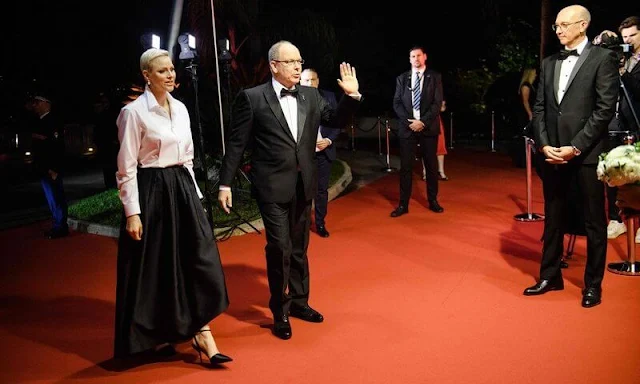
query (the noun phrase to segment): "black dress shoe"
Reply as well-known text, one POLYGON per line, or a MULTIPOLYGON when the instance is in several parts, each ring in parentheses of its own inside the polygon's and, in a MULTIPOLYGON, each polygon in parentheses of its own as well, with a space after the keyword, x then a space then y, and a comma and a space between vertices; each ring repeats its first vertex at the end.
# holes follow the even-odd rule
POLYGON ((560 263, 560 268, 561 268, 565 269, 569 267, 568 263, 566 261, 562 260, 560 263))
POLYGON ((593 287, 583 290, 582 305, 583 307, 588 308, 593 307, 601 303, 601 289, 593 287))
POLYGON ((290 316, 294 317, 310 322, 319 323, 323 322, 324 318, 322 314, 307 305, 308 306, 294 306, 292 305, 290 309, 290 316))
POLYGON ((430 200, 429 203, 429 209, 434 212, 438 213, 442 213, 444 210, 439 204, 437 201, 438 200, 430 200))
POLYGON ((329 233, 324 226, 319 226, 316 231, 319 236, 324 238, 329 237, 330 234, 329 233))
POLYGON ((292 335, 292 331, 288 316, 284 315, 284 316, 274 319, 274 325, 272 331, 274 335, 281 339, 286 340, 290 339, 292 335))
POLYGON ((554 280, 542 280, 535 285, 531 287, 525 289, 523 293, 526 296, 540 295, 553 290, 564 290, 564 284, 562 278, 559 278, 554 280))
POLYGON ((393 217, 397 217, 402 215, 408 213, 408 207, 401 205, 399 205, 395 210, 391 212, 390 216, 393 217))

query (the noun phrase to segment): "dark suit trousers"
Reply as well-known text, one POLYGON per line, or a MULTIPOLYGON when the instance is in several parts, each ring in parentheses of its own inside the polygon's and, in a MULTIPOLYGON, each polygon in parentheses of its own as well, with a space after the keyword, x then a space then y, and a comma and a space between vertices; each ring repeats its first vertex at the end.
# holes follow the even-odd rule
POLYGON ((284 203, 257 202, 264 223, 267 241, 266 250, 267 274, 270 292, 270 299, 269 306, 275 318, 288 314, 292 302, 296 305, 307 305, 309 294, 309 272, 307 254, 309 239, 311 200, 305 200, 303 182, 299 173, 294 196, 291 201, 284 203))
POLYGON ((318 188, 314 203, 315 209, 315 223, 316 227, 325 226, 325 218, 327 214, 328 198, 328 190, 331 168, 332 162, 326 154, 322 151, 316 153, 316 159, 318 171, 318 188))
POLYGON ((409 138, 398 138, 400 154, 401 165, 399 173, 400 177, 400 205, 407 207, 411 196, 412 188, 412 176, 416 147, 416 145, 419 141, 422 151, 422 157, 426 170, 426 176, 427 198, 429 201, 437 199, 438 191, 438 177, 437 150, 438 136, 426 136, 413 133, 409 138))
POLYGON ((564 234, 569 225, 573 215, 569 213, 569 204, 577 199, 582 202, 582 211, 587 239, 587 259, 584 277, 585 287, 593 287, 600 288, 604 275, 606 259, 607 241, 605 197, 605 185, 597 179, 596 165, 582 165, 573 163, 555 166, 545 163, 543 173, 544 177, 543 188, 545 204, 544 242, 540 273, 540 279, 551 279, 561 276, 560 264, 563 251, 563 244, 564 234), (571 190, 576 191, 577 196, 572 196, 571 190))

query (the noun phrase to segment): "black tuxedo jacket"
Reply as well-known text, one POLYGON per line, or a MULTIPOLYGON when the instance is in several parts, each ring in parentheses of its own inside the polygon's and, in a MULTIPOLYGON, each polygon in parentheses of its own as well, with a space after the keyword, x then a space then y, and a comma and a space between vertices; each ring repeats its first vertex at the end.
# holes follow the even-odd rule
MULTIPOLYGON (((333 143, 322 151, 332 162, 337 158, 336 147, 334 143, 337 139, 343 126, 337 127, 321 125, 319 129, 321 134, 323 138, 329 138, 333 143)), ((336 109, 338 104, 334 93, 331 91, 319 89, 320 93, 329 104, 332 108, 336 109)))
POLYGON ((626 130, 638 131, 640 128, 636 122, 636 117, 640 120, 640 63, 637 63, 631 72, 626 72, 622 75, 621 80, 627 91, 627 95, 625 95, 623 90, 620 91, 620 104, 619 108, 621 119, 626 130))
POLYGON ((570 75, 566 91, 561 102, 558 102, 557 94, 562 61, 558 60, 558 52, 544 59, 541 66, 537 95, 533 110, 533 128, 537 146, 541 148, 547 145, 556 146, 576 146, 582 153, 574 159, 585 164, 597 164, 599 154, 608 150, 608 125, 614 114, 616 101, 618 96, 619 79, 617 58, 611 50, 587 44, 570 75))
MULTIPOLYGON (((439 115, 443 97, 441 74, 428 68, 423 75, 424 77, 421 94, 420 113, 420 120, 425 124, 425 129, 419 133, 426 136, 437 136, 440 132, 439 115)), ((396 86, 393 101, 393 108, 398 118, 398 136, 401 138, 408 138, 413 132, 409 127, 408 119, 413 119, 412 92, 412 86, 411 82, 412 70, 408 70, 396 78, 396 86)))
POLYGON ((220 173, 220 185, 230 185, 242 160, 245 149, 250 151, 250 178, 254 197, 260 201, 270 203, 285 203, 291 201, 296 191, 299 171, 304 185, 304 192, 306 200, 312 200, 317 190, 317 169, 315 152, 318 128, 321 124, 331 126, 344 126, 361 102, 344 94, 337 108, 332 108, 322 96, 316 88, 298 85, 297 105, 298 121, 298 133, 297 142, 292 136, 271 81, 267 83, 240 91, 233 104, 228 141, 220 173))

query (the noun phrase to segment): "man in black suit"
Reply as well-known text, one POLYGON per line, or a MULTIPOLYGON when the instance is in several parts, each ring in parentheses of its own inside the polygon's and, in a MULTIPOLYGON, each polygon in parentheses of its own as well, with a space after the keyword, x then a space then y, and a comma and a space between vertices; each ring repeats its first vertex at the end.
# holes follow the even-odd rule
POLYGON ((251 169, 249 175, 252 185, 252 192, 257 201, 265 227, 267 240, 266 251, 267 271, 270 293, 269 305, 274 317, 273 334, 282 339, 289 339, 292 333, 288 315, 312 322, 322 322, 324 318, 321 314, 309 306, 309 273, 307 253, 309 237, 311 205, 317 190, 317 169, 315 153, 319 125, 343 126, 357 109, 361 97, 355 69, 348 63, 341 63, 338 83, 346 95, 342 97, 337 109, 333 109, 315 88, 297 85, 300 80, 303 60, 297 47, 287 41, 280 41, 273 45, 267 54, 272 78, 268 83, 240 91, 233 104, 228 142, 220 173, 220 189, 218 199, 223 209, 228 213, 232 204, 232 195, 229 187, 240 164, 246 147, 251 141, 251 169))
POLYGON ((596 169, 599 154, 606 150, 608 135, 607 127, 614 114, 619 85, 618 64, 614 52, 590 44, 585 32, 591 21, 590 11, 579 5, 564 7, 558 14, 553 27, 560 42, 565 49, 544 59, 541 66, 539 86, 533 112, 533 127, 535 139, 546 159, 542 173, 545 204, 544 244, 538 283, 524 290, 524 295, 540 295, 552 290, 562 290, 564 286, 560 265, 563 248, 563 237, 566 225, 575 218, 567 217, 572 201, 580 201, 587 238, 587 261, 585 269, 582 306, 588 308, 601 303, 601 286, 605 270, 607 241, 604 183, 597 179, 596 169))
POLYGON ((423 161, 426 171, 427 197, 430 210, 437 213, 443 213, 443 209, 437 201, 438 193, 438 173, 437 152, 438 136, 440 132, 440 114, 443 97, 441 74, 426 67, 427 55, 423 47, 417 46, 410 49, 410 61, 412 69, 396 77, 396 86, 393 101, 393 107, 398 119, 398 139, 401 164, 399 173, 400 177, 400 199, 399 204, 395 210, 391 212, 391 217, 397 217, 407 213, 412 189, 412 176, 416 143, 420 143, 423 161))
MULTIPOLYGON (((340 132, 340 128, 321 125, 318 132, 318 139, 316 145, 316 159, 318 170, 318 189, 314 200, 315 216, 315 225, 317 234, 322 237, 329 237, 330 234, 326 228, 325 219, 327 214, 328 198, 328 189, 332 163, 336 158, 336 149, 332 142, 338 138, 340 132)), ((316 70, 312 68, 307 68, 302 71, 301 76, 300 84, 313 87, 318 89, 319 83, 319 76, 316 70)), ((318 90, 333 109, 337 108, 337 101, 334 93, 328 90, 320 89, 318 90)))
POLYGON ((53 219, 52 228, 44 234, 46 238, 55 239, 67 236, 69 232, 67 221, 68 207, 63 185, 63 170, 65 151, 64 128, 52 110, 52 103, 49 96, 44 92, 38 92, 32 97, 29 108, 38 116, 38 122, 32 135, 33 143, 33 164, 41 179, 41 184, 53 219))

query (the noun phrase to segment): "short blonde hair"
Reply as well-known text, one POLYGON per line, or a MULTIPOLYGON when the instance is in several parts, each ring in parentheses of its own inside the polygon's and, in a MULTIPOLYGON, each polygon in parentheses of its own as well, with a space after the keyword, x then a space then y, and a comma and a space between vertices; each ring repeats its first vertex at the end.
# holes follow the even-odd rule
POLYGON ((151 70, 151 62, 159 57, 165 56, 169 57, 169 52, 166 50, 154 48, 149 48, 141 55, 140 60, 140 67, 141 71, 147 70, 151 70))

